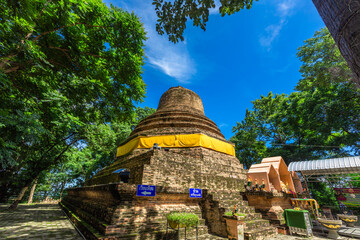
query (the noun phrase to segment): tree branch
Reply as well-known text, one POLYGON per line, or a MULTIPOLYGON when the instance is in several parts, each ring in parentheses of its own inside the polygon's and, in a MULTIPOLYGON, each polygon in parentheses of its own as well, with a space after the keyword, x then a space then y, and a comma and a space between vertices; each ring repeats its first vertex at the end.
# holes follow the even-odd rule
POLYGON ((14 67, 13 67, 9 69, 4 70, 5 74, 6 74, 16 71, 20 68, 20 66, 16 66, 14 67))
POLYGON ((0 61, 1 61, 0 64, 0 69, 5 69, 6 65, 8 65, 8 61, 9 62, 11 58, 15 57, 17 54, 10 54, 10 55, 3 57, 2 57, 0 61))
POLYGON ((32 41, 36 41, 40 38, 50 33, 55 32, 61 29, 68 27, 70 27, 78 25, 83 25, 88 27, 92 27, 101 28, 105 30, 109 35, 110 33, 104 26, 96 25, 92 25, 84 23, 76 23, 74 24, 61 26, 52 30, 44 32, 39 35, 32 40, 32 41))
POLYGON ((65 141, 70 138, 76 134, 76 132, 72 132, 72 133, 59 141, 58 141, 50 146, 50 148, 44 153, 42 155, 40 159, 41 160, 44 158, 45 154, 46 154, 52 150, 57 144, 58 146, 58 143, 65 141))
POLYGON ((86 55, 92 56, 98 58, 108 59, 107 58, 107 57, 102 56, 88 53, 83 53, 86 55))
MULTIPOLYGON (((44 6, 39 13, 39 14, 35 21, 34 22, 38 20, 40 18, 43 13, 49 2, 51 2, 51 0, 48 0, 44 5, 44 6)), ((28 40, 32 34, 33 33, 33 29, 31 32, 26 35, 25 40, 28 40)))

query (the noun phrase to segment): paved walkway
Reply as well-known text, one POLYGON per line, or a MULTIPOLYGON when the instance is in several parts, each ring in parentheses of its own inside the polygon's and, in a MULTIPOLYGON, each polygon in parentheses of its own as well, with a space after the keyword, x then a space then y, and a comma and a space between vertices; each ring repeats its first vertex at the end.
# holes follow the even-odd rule
MULTIPOLYGON (((73 226, 64 214, 57 204, 36 204, 32 205, 20 204, 16 210, 7 210, 9 205, 0 205, 0 239, 31 239, 36 240, 40 239, 53 240, 84 240, 76 231, 73 226)), ((285 235, 277 235, 277 236, 267 240, 303 240, 307 238, 285 235)), ((308 239, 315 240, 319 240, 328 239, 324 236, 321 236, 317 234, 316 236, 308 239)), ((342 236, 342 240, 350 239, 354 239, 342 236)))
MULTIPOLYGON (((289 235, 285 235, 279 234, 274 237, 268 240, 321 240, 330 239, 325 236, 327 236, 326 232, 325 234, 318 232, 314 232, 314 236, 308 238, 300 236, 294 235, 293 236, 289 235)), ((345 240, 355 240, 356 238, 340 235, 340 238, 338 239, 345 240)), ((355 228, 358 229, 360 228, 355 228)))
MULTIPOLYGON (((307 238, 306 237, 298 236, 294 236, 278 234, 276 237, 269 239, 270 240, 325 240, 330 238, 326 238, 326 236, 325 235, 321 235, 317 234, 315 236, 307 238)), ((341 238, 339 239, 344 240, 355 240, 355 238, 343 237, 345 236, 340 236, 341 238)))
POLYGON ((38 204, 30 205, 20 204, 16 210, 7 210, 8 205, 0 205, 0 239, 28 239, 67 240, 83 240, 74 228, 57 204, 38 204))

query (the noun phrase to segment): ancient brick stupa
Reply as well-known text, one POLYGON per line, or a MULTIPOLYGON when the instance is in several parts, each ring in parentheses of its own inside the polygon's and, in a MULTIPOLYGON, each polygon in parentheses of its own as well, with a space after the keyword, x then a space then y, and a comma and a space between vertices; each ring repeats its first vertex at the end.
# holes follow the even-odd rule
MULTIPOLYGON (((234 155, 234 147, 231 143, 227 142, 214 122, 205 116, 202 102, 199 96, 192 91, 181 87, 173 87, 164 93, 160 99, 158 109, 155 113, 141 121, 127 140, 118 147, 116 161, 99 172, 86 183, 86 187, 81 188, 69 189, 67 197, 62 201, 63 208, 67 211, 72 213, 73 219, 87 238, 95 239, 163 239, 166 233, 166 215, 172 211, 191 212, 198 214, 200 218, 199 234, 215 239, 219 236, 227 237, 226 226, 223 216, 225 211, 231 211, 236 203, 240 212, 247 213, 245 232, 245 237, 249 239, 265 239, 267 234, 274 234, 274 229, 270 227, 267 221, 260 219, 260 215, 242 199, 240 192, 244 190, 246 175, 241 163, 234 155), (135 195, 138 184, 156 186, 156 197, 142 197, 135 195), (189 188, 201 188, 203 193, 202 198, 189 198, 189 188)), ((193 230, 187 230, 187 236, 195 234, 193 230)), ((169 230, 168 237, 177 233, 169 230)))

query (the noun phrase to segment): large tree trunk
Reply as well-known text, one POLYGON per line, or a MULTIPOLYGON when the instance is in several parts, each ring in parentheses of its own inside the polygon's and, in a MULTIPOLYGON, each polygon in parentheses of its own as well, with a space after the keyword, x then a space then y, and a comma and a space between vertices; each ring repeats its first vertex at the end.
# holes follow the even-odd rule
POLYGON ((30 191, 30 194, 28 200, 28 204, 32 203, 33 199, 33 197, 37 183, 37 182, 39 178, 39 176, 37 176, 34 181, 33 185, 30 191))
POLYGON ((360 84, 360 0, 313 0, 313 2, 323 20, 339 48, 341 53, 347 62, 354 74, 354 81, 359 88, 360 84))
POLYGON ((9 208, 10 209, 16 209, 19 203, 23 198, 25 194, 28 189, 31 182, 30 180, 29 183, 25 184, 25 186, 23 187, 15 200, 9 208))
POLYGON ((66 180, 62 182, 60 193, 59 199, 61 202, 62 198, 62 197, 64 189, 66 182, 66 180))

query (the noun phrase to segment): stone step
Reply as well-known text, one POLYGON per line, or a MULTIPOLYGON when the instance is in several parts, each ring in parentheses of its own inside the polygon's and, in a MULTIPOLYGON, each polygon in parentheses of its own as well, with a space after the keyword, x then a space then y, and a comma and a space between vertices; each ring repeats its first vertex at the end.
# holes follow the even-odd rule
MULTIPOLYGON (((186 228, 186 238, 191 237, 196 237, 196 228, 186 228)), ((198 236, 199 236, 203 235, 208 234, 208 230, 207 226, 198 226, 198 236)), ((179 235, 180 239, 185 239, 185 228, 180 228, 179 235)))
MULTIPOLYGON (((110 237, 111 236, 120 236, 125 234, 129 234, 129 232, 133 232, 134 234, 138 232, 140 233, 144 233, 152 231, 155 232, 166 230, 167 221, 162 221, 164 222, 152 222, 145 225, 142 223, 127 223, 114 225, 110 225, 106 227, 105 235, 110 237)), ((205 220, 201 219, 198 226, 198 234, 200 235, 208 233, 208 229, 206 225, 205 224, 205 220)), ((195 234, 196 236, 196 228, 187 228, 187 236, 191 236, 195 234)), ((184 228, 180 228, 180 236, 185 236, 185 232, 184 228)), ((177 231, 177 229, 172 229, 169 225, 168 227, 168 231, 177 231)))
MULTIPOLYGON (((180 127, 184 128, 188 128, 190 126, 189 122, 185 121, 185 122, 178 121, 166 122, 162 122, 157 121, 153 122, 150 122, 145 125, 140 125, 140 124, 132 131, 132 135, 146 131, 156 132, 159 129, 169 128, 169 130, 180 127)), ((218 135, 219 131, 216 126, 216 125, 209 124, 205 122, 201 121, 196 121, 196 127, 199 128, 209 131, 218 135)))
MULTIPOLYGON (((99 240, 117 240, 121 239, 128 240, 144 240, 142 239, 151 240, 172 240, 185 239, 184 229, 180 230, 180 234, 178 237, 178 232, 174 230, 168 229, 168 231, 164 230, 154 231, 145 231, 137 233, 127 234, 121 234, 99 238, 99 240)), ((224 239, 207 233, 207 229, 206 227, 206 231, 202 228, 198 228, 198 240, 203 240, 207 239, 212 240, 217 240, 224 239), (211 238, 207 237, 210 236, 211 238)), ((186 239, 196 239, 196 229, 188 229, 187 227, 186 234, 186 239)))
POLYGON ((239 206, 248 206, 248 202, 243 200, 239 200, 235 198, 234 199, 224 200, 215 200, 213 201, 218 201, 219 203, 226 204, 235 205, 235 204, 239 206))
POLYGON ((171 122, 175 120, 180 121, 178 120, 185 121, 200 121, 206 123, 207 123, 213 126, 214 124, 215 123, 206 118, 201 117, 194 115, 189 115, 187 112, 186 114, 182 113, 170 112, 166 114, 156 114, 145 119, 140 122, 143 124, 145 124, 162 121, 164 122, 169 121, 171 122))
POLYGON ((252 230, 250 229, 257 229, 262 227, 266 227, 270 226, 270 225, 269 221, 262 219, 254 219, 256 220, 251 220, 245 221, 246 225, 246 229, 252 230))
MULTIPOLYGON (((256 213, 254 208, 250 206, 241 206, 243 207, 239 207, 238 210, 239 213, 250 214, 254 214, 256 213)), ((261 214, 258 215, 261 216, 261 214)))
POLYGON ((237 197, 240 197, 241 199, 242 196, 240 192, 236 191, 219 190, 215 191, 210 190, 210 192, 208 189, 208 194, 210 194, 214 196, 214 197, 217 196, 221 196, 225 199, 237 197))
POLYGON ((276 235, 277 234, 277 230, 275 227, 269 226, 268 227, 264 227, 256 229, 248 230, 250 231, 245 231, 244 236, 245 239, 248 240, 265 240, 270 238, 276 235))
MULTIPOLYGON (((129 210, 127 211, 122 211, 121 213, 117 213, 113 214, 113 219, 116 218, 123 218, 135 216, 133 215, 136 214, 138 215, 139 214, 133 211, 129 210)), ((167 211, 160 211, 156 212, 146 212, 146 216, 149 217, 162 216, 167 215, 171 212, 167 211)), ((200 219, 202 215, 202 212, 199 210, 194 211, 192 210, 189 211, 189 209, 184 209, 183 211, 185 212, 190 212, 195 214, 199 216, 200 219)), ((178 212, 182 212, 182 211, 178 211, 178 212)), ((145 214, 144 212, 143 214, 145 214)))
MULTIPOLYGON (((237 206, 238 211, 246 213, 251 213, 255 212, 255 210, 252 206, 244 205, 243 206, 236 204, 237 206)), ((235 204, 229 203, 231 204, 224 202, 226 203, 220 202, 219 205, 220 208, 223 208, 227 210, 225 211, 233 211, 235 206, 235 204)))
POLYGON ((197 240, 195 239, 200 240, 224 240, 229 238, 225 238, 215 235, 209 234, 205 234, 203 235, 197 237, 199 238, 193 237, 188 238, 186 239, 193 240, 197 240))
POLYGON ((245 220, 247 221, 250 220, 254 220, 261 219, 261 214, 257 213, 248 213, 246 216, 245 220))

